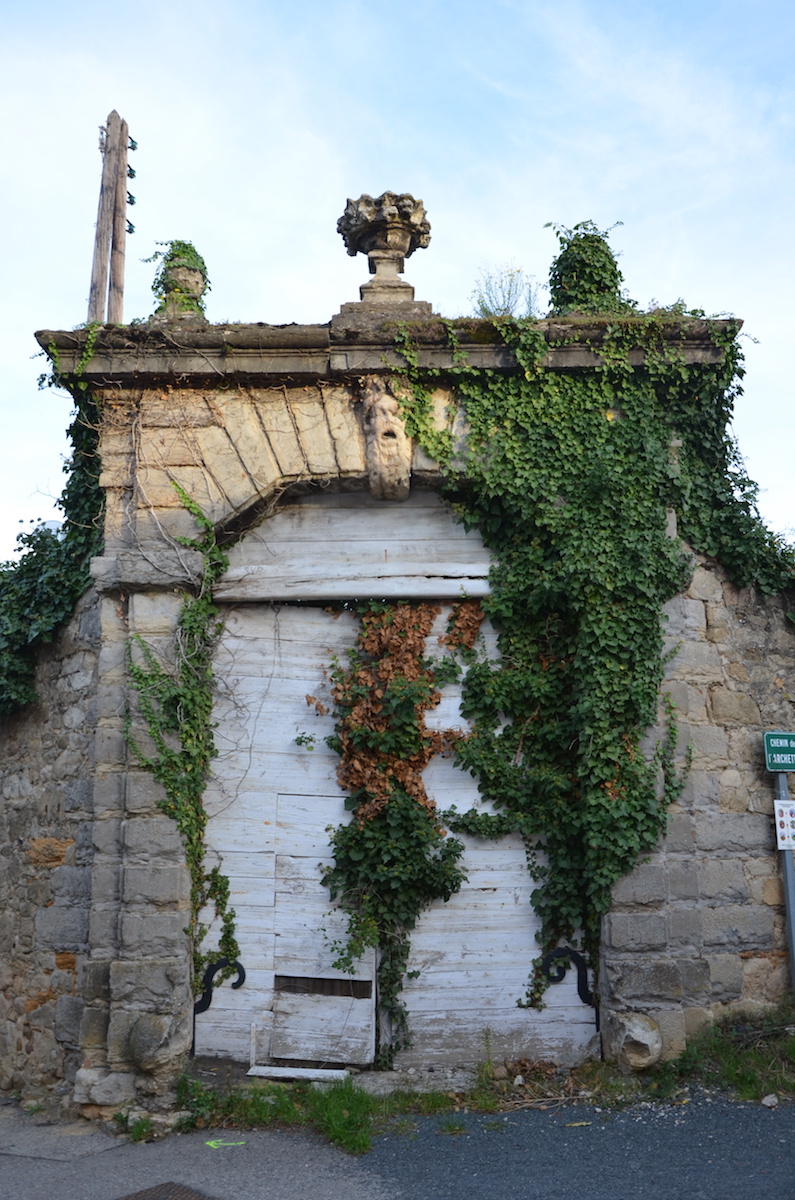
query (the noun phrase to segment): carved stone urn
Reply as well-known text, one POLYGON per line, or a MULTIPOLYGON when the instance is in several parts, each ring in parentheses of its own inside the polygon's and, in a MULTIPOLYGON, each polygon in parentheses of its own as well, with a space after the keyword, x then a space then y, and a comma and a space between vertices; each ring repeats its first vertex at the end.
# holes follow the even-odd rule
POLYGON ((370 273, 376 277, 360 287, 361 302, 378 306, 397 303, 414 303, 414 288, 397 276, 404 271, 404 260, 418 248, 428 247, 430 240, 430 227, 422 201, 406 193, 386 192, 376 198, 364 193, 358 200, 348 199, 346 209, 336 227, 343 238, 349 255, 367 254, 370 273))

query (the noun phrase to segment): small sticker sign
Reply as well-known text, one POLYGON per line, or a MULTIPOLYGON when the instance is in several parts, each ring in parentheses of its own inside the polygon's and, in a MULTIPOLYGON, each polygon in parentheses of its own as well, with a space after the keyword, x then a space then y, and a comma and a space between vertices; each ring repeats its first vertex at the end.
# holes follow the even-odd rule
POLYGON ((786 803, 777 802, 774 807, 777 842, 777 846, 779 850, 795 848, 795 803, 786 803))
POLYGON ((764 743, 766 767, 767 771, 795 771, 795 732, 764 732, 764 743))

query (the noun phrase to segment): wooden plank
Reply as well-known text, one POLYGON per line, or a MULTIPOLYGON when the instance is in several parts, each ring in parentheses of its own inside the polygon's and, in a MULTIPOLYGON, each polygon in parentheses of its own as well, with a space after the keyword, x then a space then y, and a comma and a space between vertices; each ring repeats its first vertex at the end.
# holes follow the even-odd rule
POLYGON ((118 113, 114 109, 107 118, 103 155, 103 164, 98 209, 87 318, 89 323, 96 322, 103 323, 105 319, 105 306, 115 193, 121 121, 118 113))
POLYGON ((482 1062, 488 1052, 494 1060, 527 1058, 532 1061, 550 1061, 573 1065, 584 1060, 593 1051, 595 1030, 593 1019, 588 1022, 577 1021, 571 1013, 554 1022, 544 1018, 546 1012, 514 1009, 511 1020, 486 1008, 472 1010, 465 1015, 454 1013, 423 1017, 418 1013, 411 1022, 414 1035, 414 1048, 398 1054, 395 1065, 397 1069, 417 1068, 426 1069, 430 1066, 460 1065, 476 1065, 482 1062))
POLYGON ((237 1014, 227 1017, 216 1012, 212 1008, 196 1017, 196 1036, 195 1051, 197 1055, 229 1059, 239 1062, 248 1062, 250 1057, 250 1027, 239 1020, 237 1014))
POLYGON ((437 539, 484 546, 478 530, 467 531, 448 505, 430 490, 414 489, 408 500, 398 505, 388 501, 376 501, 365 493, 340 493, 306 496, 285 505, 273 516, 245 535, 241 542, 230 548, 230 561, 233 565, 272 560, 276 546, 292 546, 301 541, 319 542, 327 546, 334 542, 344 547, 359 541, 407 541, 407 530, 411 530, 411 539, 429 543, 437 539))
POLYGON ((388 570, 342 574, 323 569, 327 564, 319 563, 314 570, 308 567, 299 574, 278 577, 267 568, 249 567, 229 570, 214 589, 214 596, 220 602, 252 602, 321 599, 329 601, 373 597, 381 599, 396 599, 481 598, 490 594, 490 588, 486 576, 473 575, 470 564, 444 564, 441 574, 423 573, 419 567, 416 574, 392 574, 388 570))
POLYGON ((269 1079, 276 1081, 288 1080, 331 1083, 336 1082, 343 1082, 350 1077, 350 1073, 344 1069, 300 1068, 291 1068, 257 1065, 253 1065, 247 1073, 248 1076, 269 1079))
MULTIPOLYGON (((344 525, 332 532, 309 534, 304 526, 299 527, 305 535, 288 538, 281 535, 266 542, 264 537, 238 554, 230 564, 234 570, 243 570, 246 566, 278 569, 282 564, 289 563, 292 572, 316 557, 339 564, 356 565, 362 563, 373 565, 404 563, 440 566, 447 562, 467 562, 479 568, 478 573, 489 570, 490 556, 479 538, 438 536, 431 538, 419 531, 407 533, 405 524, 395 536, 385 531, 381 536, 370 526, 369 536, 346 538, 344 525)), ((276 522, 279 516, 270 520, 276 522)))
POLYGON ((127 177, 129 132, 127 122, 123 119, 120 126, 119 141, 117 156, 112 227, 112 239, 110 253, 110 271, 108 301, 108 323, 121 324, 123 319, 123 304, 125 253, 127 222, 126 210, 127 202, 127 177))
POLYGON ((271 1045, 271 1057, 280 1059, 315 1060, 365 1064, 373 1061, 375 1052, 375 1024, 374 1001, 344 997, 275 993, 273 1006, 274 1024, 271 1045))

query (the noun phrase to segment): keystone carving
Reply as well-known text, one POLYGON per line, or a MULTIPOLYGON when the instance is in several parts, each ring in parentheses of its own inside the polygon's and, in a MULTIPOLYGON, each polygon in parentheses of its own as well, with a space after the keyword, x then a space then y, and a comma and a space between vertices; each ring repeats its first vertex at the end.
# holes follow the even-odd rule
POLYGON ((398 401, 380 376, 369 376, 362 381, 361 400, 363 405, 366 460, 371 495, 376 499, 403 501, 409 497, 412 448, 411 439, 406 435, 398 401))

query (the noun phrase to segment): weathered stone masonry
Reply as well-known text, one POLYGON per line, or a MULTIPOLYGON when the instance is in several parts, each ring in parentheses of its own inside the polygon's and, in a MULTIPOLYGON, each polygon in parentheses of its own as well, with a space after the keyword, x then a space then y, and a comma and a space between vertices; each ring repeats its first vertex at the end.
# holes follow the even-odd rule
POLYGON ((792 596, 764 597, 753 589, 737 589, 719 565, 698 555, 688 592, 666 605, 668 662, 664 689, 677 706, 681 743, 693 746, 692 769, 680 800, 672 807, 668 831, 658 850, 615 887, 613 912, 605 919, 602 972, 603 1016, 609 1036, 611 1012, 640 1011, 652 1016, 661 1027, 665 1056, 679 1054, 688 1038, 725 1006, 751 1007, 777 1001, 789 987, 790 972, 785 934, 781 872, 772 818, 774 790, 773 777, 765 770, 761 733, 766 729, 792 729, 795 715, 791 682, 795 676, 795 640, 787 612, 793 610, 792 596))
POLYGON ((51 1091, 70 1097, 75 1074, 84 1059, 80 1047, 92 1037, 104 1039, 104 1017, 100 1014, 100 1029, 94 1028, 91 1001, 104 998, 103 980, 92 973, 89 958, 93 859, 93 764, 100 606, 95 591, 89 591, 55 641, 41 651, 35 680, 40 701, 22 715, 0 722, 0 1044, 0 1088, 19 1090, 27 1098, 51 1091))
MULTIPOLYGON (((87 1115, 112 1112, 126 1104, 166 1109, 191 1042, 193 1005, 185 930, 190 883, 176 827, 158 809, 161 792, 130 751, 124 727, 133 710, 132 733, 146 749, 146 733, 135 720, 125 663, 131 636, 138 634, 168 662, 183 591, 195 585, 201 557, 179 542, 197 533, 172 484, 182 486, 230 543, 268 517, 289 490, 357 491, 400 502, 409 487, 439 487, 440 469, 406 437, 391 388, 396 318, 410 320, 421 365, 455 368, 445 328, 425 307, 403 298, 387 307, 350 305, 327 326, 218 326, 177 318, 129 328, 103 327, 83 376, 102 401, 101 453, 106 504, 105 549, 92 568, 96 588, 39 664, 39 706, 4 726, 0 751, 1 843, 0 1087, 65 1088, 87 1115)), ((770 1002, 783 992, 787 978, 779 868, 770 817, 773 789, 762 763, 761 730, 793 725, 792 681, 795 652, 784 600, 735 589, 717 564, 699 559, 689 590, 667 607, 672 652, 666 688, 678 708, 683 744, 693 742, 693 769, 660 848, 616 888, 614 909, 605 922, 601 990, 606 1029, 614 1012, 646 1012, 662 1029, 665 1054, 676 1054, 694 1031, 725 1004, 770 1002)), ((570 341, 548 354, 552 370, 594 367, 604 323, 576 320, 541 322, 550 342, 570 341)), ((474 322, 459 333, 471 365, 511 372, 517 364, 484 323, 474 322)), ((262 597, 255 566, 232 567, 216 589, 219 602, 232 604, 262 597)), ((712 361, 718 353, 706 323, 690 322, 685 341, 674 324, 670 334, 689 361, 712 361)), ((57 347, 61 372, 68 374, 79 360, 86 333, 45 332, 38 339, 57 347)), ((436 424, 464 437, 451 382, 434 393, 436 424)))

